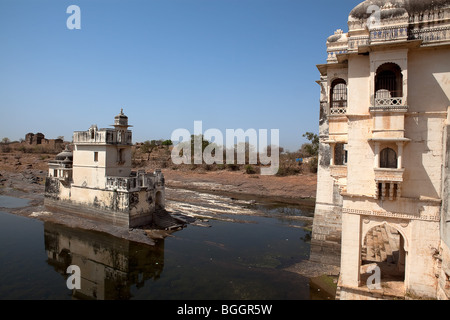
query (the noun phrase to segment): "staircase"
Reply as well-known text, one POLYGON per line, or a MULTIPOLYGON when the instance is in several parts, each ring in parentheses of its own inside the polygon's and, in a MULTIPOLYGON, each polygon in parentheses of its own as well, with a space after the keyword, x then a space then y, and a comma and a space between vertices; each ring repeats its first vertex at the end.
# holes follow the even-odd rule
POLYGON ((398 255, 400 239, 400 234, 395 229, 385 225, 372 228, 366 236, 364 245, 362 249, 362 261, 371 262, 386 262, 394 264, 398 263, 398 255))

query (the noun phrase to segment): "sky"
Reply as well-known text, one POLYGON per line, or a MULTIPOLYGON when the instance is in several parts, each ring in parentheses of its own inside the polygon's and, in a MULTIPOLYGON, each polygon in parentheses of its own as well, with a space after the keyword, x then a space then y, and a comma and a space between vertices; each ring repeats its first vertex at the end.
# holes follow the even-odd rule
POLYGON ((42 132, 50 140, 62 135, 69 142, 74 131, 86 130, 94 123, 100 128, 109 128, 122 107, 133 128, 133 142, 158 139, 170 139, 175 129, 186 129, 193 133, 195 121, 202 121, 203 130, 218 129, 225 133, 225 129, 278 129, 280 133, 280 146, 290 151, 297 151, 307 140, 302 135, 307 132, 318 133, 320 88, 315 81, 321 77, 315 65, 326 63, 326 40, 337 28, 348 32, 347 21, 349 13, 361 0, 330 1, 326 0, 304 1, 296 0, 31 0, 0 0, 0 139, 6 137, 13 141, 24 138, 26 133, 42 132), (69 29, 66 21, 72 22, 72 10, 67 14, 67 8, 73 4, 80 8, 80 29, 69 29))

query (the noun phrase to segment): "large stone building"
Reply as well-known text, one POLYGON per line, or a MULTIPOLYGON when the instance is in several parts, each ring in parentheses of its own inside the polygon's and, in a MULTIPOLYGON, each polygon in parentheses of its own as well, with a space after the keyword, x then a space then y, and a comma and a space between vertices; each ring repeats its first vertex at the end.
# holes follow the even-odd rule
POLYGON ((67 149, 56 156, 55 160, 49 162, 49 170, 45 188, 45 205, 53 206, 94 219, 106 221, 118 226, 131 227, 153 224, 158 224, 158 220, 164 219, 162 213, 156 214, 165 207, 165 186, 163 174, 158 170, 151 174, 141 171, 134 172, 131 170, 132 164, 132 133, 129 129, 128 118, 122 112, 115 117, 114 129, 98 129, 96 125, 91 126, 87 131, 74 132, 73 139, 73 152, 67 149))
POLYGON ((348 19, 348 33, 339 30, 327 40, 328 59, 326 64, 319 65, 321 93, 320 110, 320 134, 321 140, 319 164, 317 202, 311 253, 311 261, 340 265, 341 271, 339 285, 341 299, 386 298, 399 296, 446 299, 450 298, 450 211, 449 204, 450 188, 450 0, 393 0, 389 1, 367 0, 352 9, 348 19), (373 288, 368 284, 368 269, 374 272, 370 282, 381 275, 382 287, 373 288))

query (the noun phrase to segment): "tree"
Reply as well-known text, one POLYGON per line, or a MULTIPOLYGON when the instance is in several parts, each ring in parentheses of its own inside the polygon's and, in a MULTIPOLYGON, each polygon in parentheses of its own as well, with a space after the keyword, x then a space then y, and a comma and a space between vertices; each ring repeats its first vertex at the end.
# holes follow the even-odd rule
POLYGON ((10 139, 6 137, 4 137, 1 141, 2 144, 9 144, 10 143, 10 139))
POLYGON ((156 143, 155 140, 151 141, 148 141, 148 140, 144 142, 140 149, 142 154, 147 154, 147 160, 151 159, 150 158, 150 155, 155 147, 156 147, 156 143))
POLYGON ((172 140, 166 140, 162 142, 162 145, 165 146, 169 146, 173 145, 173 144, 172 140))
POLYGON ((311 142, 307 144, 304 144, 302 147, 303 150, 307 152, 310 157, 313 157, 318 156, 319 150, 319 142, 320 144, 319 136, 313 133, 309 132, 306 133, 302 136, 305 137, 311 142))

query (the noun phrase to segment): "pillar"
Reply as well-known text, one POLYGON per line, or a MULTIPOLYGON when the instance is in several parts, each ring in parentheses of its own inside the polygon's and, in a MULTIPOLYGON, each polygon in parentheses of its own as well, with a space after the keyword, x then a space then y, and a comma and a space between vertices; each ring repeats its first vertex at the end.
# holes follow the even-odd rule
POLYGON ((341 281, 343 286, 350 287, 359 287, 360 283, 361 247, 361 216, 347 213, 343 213, 342 218, 342 234, 341 257, 341 281))
POLYGON ((374 167, 375 169, 379 169, 380 167, 380 144, 379 142, 375 142, 375 151, 374 149, 375 154, 374 163, 374 167))
POLYGON ((403 165, 402 166, 403 149, 403 142, 399 143, 397 143, 398 149, 398 162, 397 160, 398 164, 398 169, 402 169, 403 165))
POLYGON ((331 143, 330 145, 331 149, 331 153, 330 166, 334 166, 335 164, 335 148, 336 144, 335 143, 331 143))

